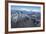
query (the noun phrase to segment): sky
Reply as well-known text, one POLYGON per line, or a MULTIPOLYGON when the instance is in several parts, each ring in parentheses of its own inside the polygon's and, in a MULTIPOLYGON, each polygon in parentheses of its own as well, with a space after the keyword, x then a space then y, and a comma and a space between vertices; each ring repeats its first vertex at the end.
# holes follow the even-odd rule
POLYGON ((39 7, 35 6, 18 6, 12 5, 11 8, 13 10, 19 10, 24 11, 22 10, 31 11, 35 11, 36 12, 37 11, 38 12, 42 9, 38 6, 39 7))

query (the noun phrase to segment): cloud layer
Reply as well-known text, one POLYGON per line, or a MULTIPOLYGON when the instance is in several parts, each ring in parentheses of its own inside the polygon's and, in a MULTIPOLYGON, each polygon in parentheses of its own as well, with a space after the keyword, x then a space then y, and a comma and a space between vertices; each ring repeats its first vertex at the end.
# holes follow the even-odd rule
POLYGON ((12 10, 16 10, 25 11, 29 11, 40 12, 40 10, 36 9, 31 9, 27 8, 29 9, 25 8, 12 8, 12 10))

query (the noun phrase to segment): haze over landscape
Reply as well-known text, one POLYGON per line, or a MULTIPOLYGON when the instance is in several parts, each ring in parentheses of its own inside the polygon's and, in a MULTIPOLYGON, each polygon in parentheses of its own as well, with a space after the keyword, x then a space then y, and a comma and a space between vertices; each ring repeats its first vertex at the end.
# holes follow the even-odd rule
POLYGON ((11 27, 14 28, 27 27, 40 27, 40 7, 30 6, 11 6, 11 27))

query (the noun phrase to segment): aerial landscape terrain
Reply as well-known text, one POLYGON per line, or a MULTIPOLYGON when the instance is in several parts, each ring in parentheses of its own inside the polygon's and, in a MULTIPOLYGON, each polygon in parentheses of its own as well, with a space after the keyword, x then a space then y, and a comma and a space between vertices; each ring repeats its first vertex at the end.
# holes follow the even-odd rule
MULTIPOLYGON (((18 28, 31 27, 40 27, 40 21, 41 17, 40 19, 41 14, 40 16, 40 11, 38 11, 28 10, 25 6, 25 8, 20 7, 22 8, 18 7, 17 8, 13 7, 15 8, 14 11, 12 7, 11 14, 11 28, 18 28)), ((37 9, 36 8, 36 10, 37 10, 37 9)))

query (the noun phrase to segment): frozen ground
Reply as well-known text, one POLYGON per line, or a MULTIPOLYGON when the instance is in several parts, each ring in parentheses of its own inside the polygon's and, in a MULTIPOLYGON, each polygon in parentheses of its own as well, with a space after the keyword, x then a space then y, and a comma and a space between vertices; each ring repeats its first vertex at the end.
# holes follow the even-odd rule
POLYGON ((26 15, 24 12, 19 11, 19 12, 16 13, 16 12, 13 13, 12 11, 11 20, 11 27, 14 28, 20 28, 23 27, 21 28, 26 27, 40 27, 40 13, 36 14, 32 13, 29 12, 29 15, 27 11, 26 15))

